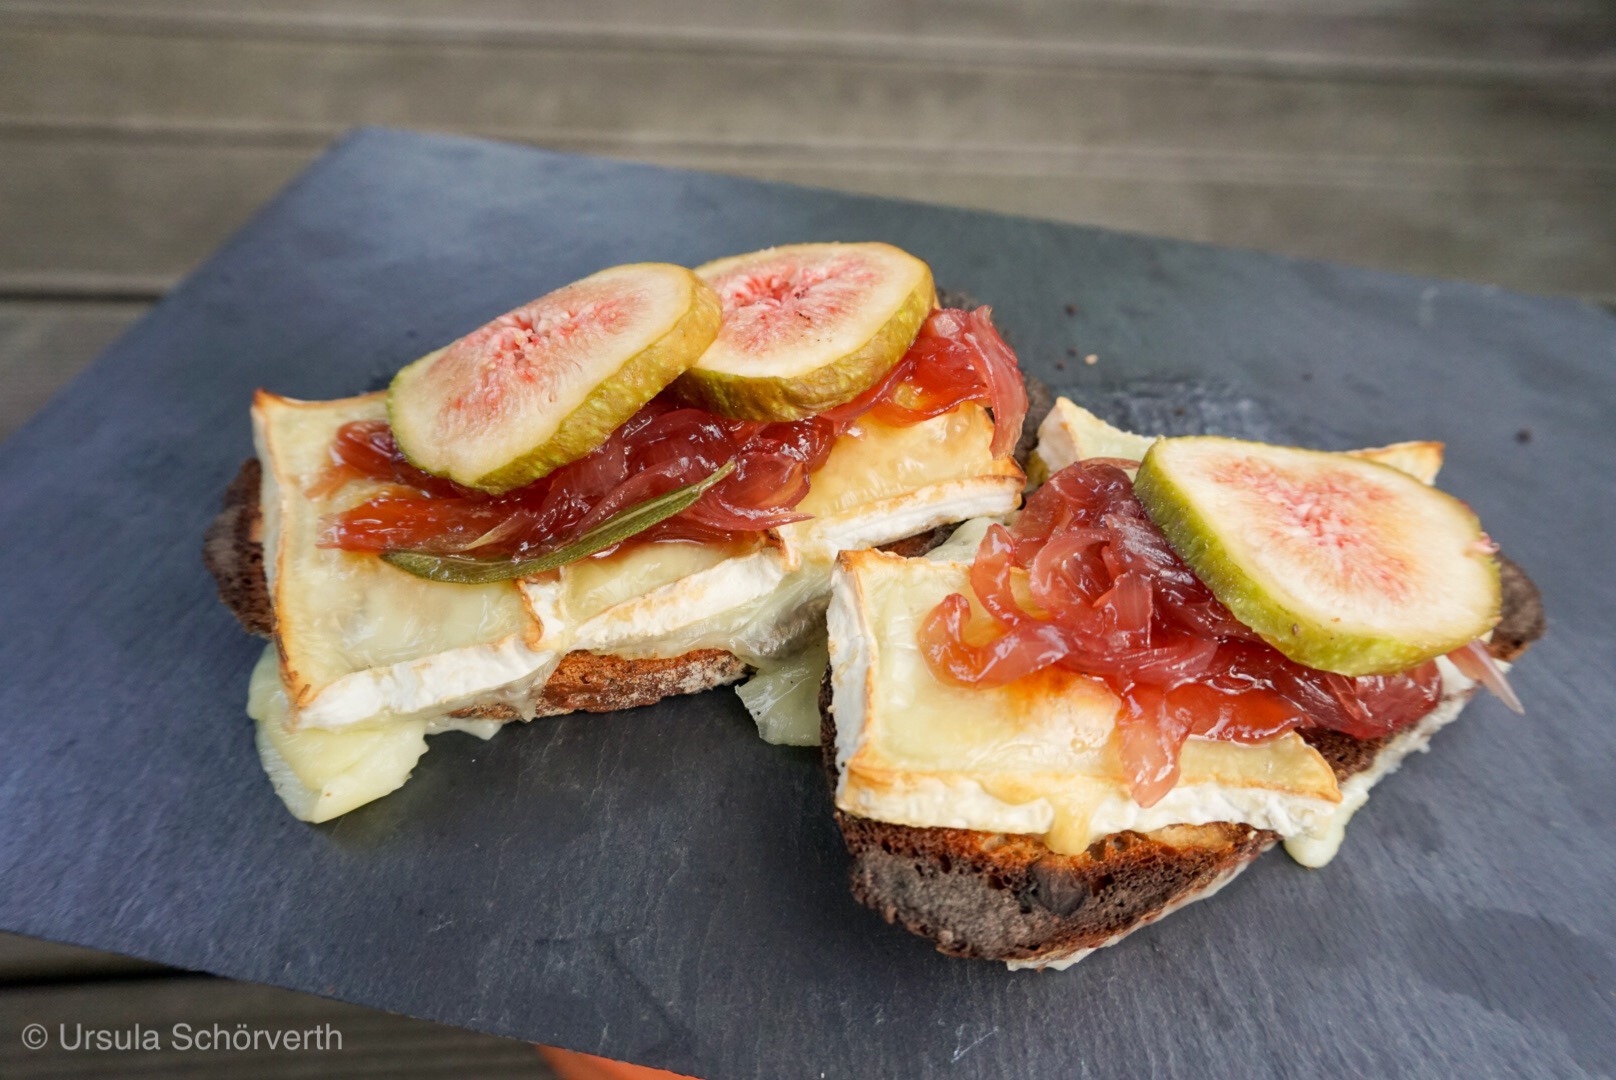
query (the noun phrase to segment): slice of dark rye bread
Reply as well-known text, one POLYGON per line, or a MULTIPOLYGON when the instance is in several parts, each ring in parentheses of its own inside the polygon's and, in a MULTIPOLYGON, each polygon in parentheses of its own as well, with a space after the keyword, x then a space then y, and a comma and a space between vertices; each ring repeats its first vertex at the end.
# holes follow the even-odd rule
MULTIPOLYGON (((577 711, 602 712, 648 705, 673 695, 692 693, 738 681, 749 670, 743 660, 724 650, 702 649, 671 658, 627 658, 583 651, 567 653, 541 690, 534 715, 544 717, 577 711)), ((220 598, 248 632, 267 638, 273 636, 274 614, 264 575, 259 494, 262 474, 260 462, 255 458, 245 461, 224 494, 222 509, 205 532, 202 559, 217 583, 220 598)), ((952 527, 943 527, 887 545, 886 549, 902 555, 921 555, 946 537, 952 527)), ((452 714, 462 718, 516 720, 520 715, 513 706, 501 703, 468 707, 452 714)))
MULTIPOLYGON (((853 897, 892 922, 932 941, 948 956, 999 960, 1030 967, 1075 960, 1216 891, 1280 839, 1279 834, 1232 822, 1174 826, 1143 833, 1127 831, 1103 837, 1077 856, 1052 853, 1037 837, 898 825, 835 811, 835 817, 852 858, 850 874, 853 897)), ((1539 591, 1518 565, 1500 557, 1504 588, 1502 621, 1495 629, 1490 651, 1500 660, 1513 661, 1547 628, 1539 591)), ((1301 732, 1342 780, 1369 769, 1396 735, 1365 740, 1318 728, 1301 732)), ((835 732, 828 673, 821 690, 822 751, 832 790, 836 787, 835 732)))

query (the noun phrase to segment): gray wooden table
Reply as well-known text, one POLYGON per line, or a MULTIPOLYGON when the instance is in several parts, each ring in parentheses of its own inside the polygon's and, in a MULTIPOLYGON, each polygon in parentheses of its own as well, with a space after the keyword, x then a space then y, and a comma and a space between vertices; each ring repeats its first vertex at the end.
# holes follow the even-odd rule
MULTIPOLYGON (((715 0, 459 0, 131 0, 73 3, 0 1, 0 438, 11 431, 344 129, 366 122, 470 133, 642 160, 1057 218, 1601 300, 1616 301, 1616 12, 1600 0, 963 0, 938 13, 900 0, 726 3, 715 0)), ((529 1047, 284 992, 222 982, 26 939, 0 937, 0 1075, 234 1075, 547 1076, 529 1047), (342 1054, 201 1057, 27 1052, 18 1035, 28 1022, 113 1027, 135 1023, 294 1026, 329 1022, 346 1034, 342 1054)))

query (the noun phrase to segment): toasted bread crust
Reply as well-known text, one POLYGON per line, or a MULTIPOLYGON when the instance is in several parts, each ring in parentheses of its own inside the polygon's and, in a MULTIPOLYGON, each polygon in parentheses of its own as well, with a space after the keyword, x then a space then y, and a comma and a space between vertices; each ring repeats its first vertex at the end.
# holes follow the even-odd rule
POLYGON ((248 458, 242 465, 224 493, 221 510, 204 532, 203 563, 215 580, 221 600, 249 633, 267 638, 273 634, 274 614, 264 574, 260 498, 262 468, 258 458, 248 458))
MULTIPOLYGON (((891 922, 930 940, 945 955, 1037 964, 1073 959, 1152 922, 1178 906, 1210 894, 1280 839, 1276 833, 1228 822, 1166 828, 1147 833, 1122 832, 1099 839, 1079 856, 1053 853, 1037 837, 900 825, 858 817, 836 810, 835 817, 851 857, 850 880, 853 896, 891 922)), ((1490 648, 1499 659, 1512 660, 1543 633, 1545 623, 1539 591, 1516 563, 1501 559, 1504 582, 1504 612, 1490 648)), ((1390 738, 1360 740, 1322 728, 1301 731, 1342 780, 1371 766, 1390 738)), ((822 755, 833 791, 836 786, 835 731, 828 674, 821 689, 822 755)))
POLYGON ((671 658, 630 658, 582 652, 569 653, 543 687, 536 716, 552 716, 574 711, 604 712, 652 704, 666 697, 692 693, 736 682, 747 674, 747 664, 732 653, 717 649, 702 649, 671 658))
POLYGON ((890 921, 935 942, 939 951, 951 956, 1030 961, 1058 959, 1107 944, 1239 871, 1279 839, 1274 833, 1229 823, 1112 834, 1077 856, 1055 854, 1034 838, 954 829, 925 829, 890 825, 837 812, 837 819, 852 858, 851 884, 854 897, 890 921))
POLYGON ((1500 570, 1502 589, 1501 618, 1493 633, 1489 649, 1498 660, 1512 663, 1533 643, 1546 633, 1547 621, 1540 591, 1521 566, 1499 553, 1496 557, 1500 570))

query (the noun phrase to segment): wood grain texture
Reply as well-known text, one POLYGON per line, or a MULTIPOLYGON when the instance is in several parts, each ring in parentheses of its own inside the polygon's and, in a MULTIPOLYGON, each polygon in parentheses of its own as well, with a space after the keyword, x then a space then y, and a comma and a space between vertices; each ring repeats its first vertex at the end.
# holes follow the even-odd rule
MULTIPOLYGON (((909 151, 842 145, 757 147, 577 139, 549 139, 551 147, 908 199, 1004 211, 1440 276, 1466 278, 1534 291, 1616 299, 1616 173, 1549 165, 1513 167, 1317 162, 1311 167, 1263 156, 1215 159, 1134 152, 973 153, 961 148, 909 151)), ((281 185, 316 155, 326 135, 282 135, 258 145, 157 135, 139 139, 0 133, 0 182, 15 196, 0 203, 0 232, 16 238, 0 252, 0 293, 159 293, 196 264, 281 185)))
POLYGON ((1244 71, 1236 65, 1117 65, 973 54, 939 59, 914 44, 873 53, 805 55, 794 49, 735 48, 720 36, 629 36, 557 27, 537 35, 460 41, 424 35, 356 41, 330 34, 203 35, 153 27, 39 26, 15 17, 4 22, 7 63, 0 77, 7 119, 66 124, 175 125, 255 131, 268 124, 321 130, 362 123, 438 127, 470 125, 476 133, 533 139, 600 135, 725 143, 810 144, 829 139, 904 146, 1124 146, 1161 151, 1405 156, 1427 161, 1462 155, 1478 161, 1535 161, 1547 152, 1568 160, 1612 164, 1608 107, 1616 96, 1616 77, 1593 67, 1578 79, 1505 87, 1434 77, 1406 81, 1298 78, 1244 71))
POLYGON ((917 47, 938 59, 1108 59, 1121 63, 1249 65, 1272 69, 1498 78, 1586 75, 1589 65, 1609 62, 1602 49, 1616 16, 1597 0, 1468 3, 1457 0, 1328 0, 1321 2, 1137 0, 961 0, 945 5, 915 5, 882 0, 836 0, 810 5, 781 0, 745 4, 727 0, 675 0, 650 7, 642 0, 605 0, 585 6, 563 0, 476 0, 452 4, 437 0, 271 0, 248 7, 223 0, 201 0, 181 6, 172 0, 72 3, 2 0, 0 11, 38 23, 156 29, 214 36, 309 35, 369 40, 423 39, 446 42, 614 37, 656 48, 687 41, 791 53, 888 55, 917 47))
POLYGON ((1616 62, 1616 20, 1599 5, 1342 0, 1299 5, 1023 1, 1009 6, 966 0, 936 12, 897 3, 757 6, 688 0, 651 9, 633 0, 590 6, 481 0, 475 4, 281 1, 249 7, 224 3, 37 4, 12 1, 0 7, 0 231, 15 239, 0 250, 0 290, 158 289, 191 267, 329 140, 356 123, 467 132, 557 148, 1030 214, 1608 299, 1616 276, 1616 62))
POLYGON ((293 150, 274 145, 179 141, 149 142, 124 139, 41 138, 0 130, 0 236, 0 293, 12 296, 107 295, 159 296, 242 223, 317 153, 313 141, 293 150))

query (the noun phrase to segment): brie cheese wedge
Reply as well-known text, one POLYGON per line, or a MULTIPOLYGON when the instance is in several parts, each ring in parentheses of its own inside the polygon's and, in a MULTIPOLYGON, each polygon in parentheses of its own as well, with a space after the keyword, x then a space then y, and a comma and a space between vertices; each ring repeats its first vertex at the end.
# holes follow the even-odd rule
POLYGON ((833 557, 846 545, 886 543, 979 513, 1004 514, 1018 506, 1023 477, 1015 462, 991 455, 992 423, 986 411, 973 403, 907 428, 863 420, 837 441, 800 509, 812 518, 763 535, 720 544, 670 543, 631 547, 524 581, 473 586, 423 581, 371 557, 318 546, 322 519, 374 496, 385 485, 355 480, 331 495, 310 490, 330 462, 328 449, 337 429, 349 421, 385 418, 384 396, 375 394, 328 402, 301 402, 260 392, 253 407, 255 437, 265 476, 262 492, 266 577, 276 614, 280 707, 265 705, 274 694, 259 690, 260 742, 264 765, 295 814, 344 812, 401 784, 425 747, 424 736, 446 727, 469 727, 448 714, 471 705, 505 704, 529 718, 545 681, 568 651, 584 650, 628 657, 675 657, 699 648, 723 648, 758 666, 790 654, 822 623, 833 557), (295 767, 317 743, 319 761, 383 762, 361 782, 295 767), (316 737, 351 732, 355 738, 340 744, 316 737))
POLYGON ((1152 808, 1141 807, 1128 793, 1116 736, 1117 697, 1100 681, 1052 667, 1000 688, 982 689, 947 685, 931 674, 918 645, 918 627, 929 612, 949 593, 969 594, 969 562, 902 558, 872 550, 841 554, 834 577, 828 620, 838 772, 837 807, 858 816, 918 827, 947 827, 1038 836, 1054 852, 1079 854, 1097 838, 1124 830, 1147 831, 1171 825, 1235 821, 1287 835, 1306 833, 1328 822, 1342 797, 1330 765, 1294 732, 1257 746, 1191 737, 1182 749, 1180 782, 1152 808))

